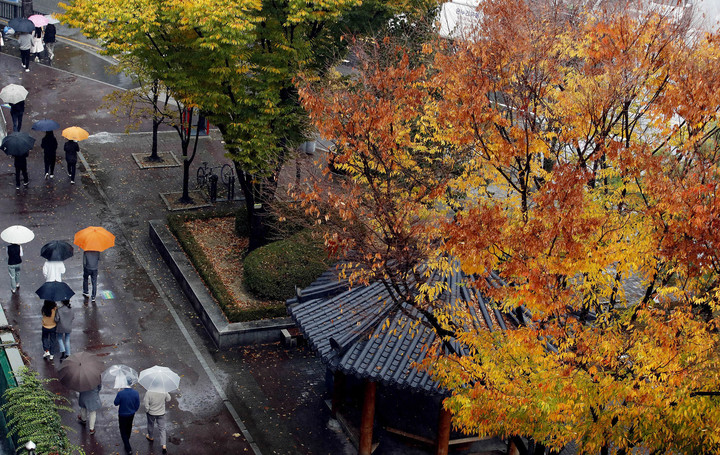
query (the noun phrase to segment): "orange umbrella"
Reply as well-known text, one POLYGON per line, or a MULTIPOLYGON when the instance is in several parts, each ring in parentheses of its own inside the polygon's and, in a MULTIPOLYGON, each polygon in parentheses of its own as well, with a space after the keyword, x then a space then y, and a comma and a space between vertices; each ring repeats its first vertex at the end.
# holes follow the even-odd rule
POLYGON ((89 137, 89 133, 85 130, 81 128, 76 126, 65 128, 62 132, 62 136, 68 139, 77 141, 81 141, 86 139, 89 137))
POLYGON ((104 228, 95 226, 91 226, 77 232, 74 237, 74 243, 82 249, 86 251, 103 251, 115 245, 115 236, 104 228))

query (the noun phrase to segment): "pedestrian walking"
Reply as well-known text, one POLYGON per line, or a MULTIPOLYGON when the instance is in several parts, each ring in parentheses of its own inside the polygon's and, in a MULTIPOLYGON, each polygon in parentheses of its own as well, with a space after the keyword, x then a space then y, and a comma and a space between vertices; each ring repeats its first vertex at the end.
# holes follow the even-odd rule
POLYGON ((97 412, 102 406, 100 399, 99 393, 101 389, 101 385, 98 385, 97 387, 91 390, 79 392, 78 403, 80 410, 80 414, 78 415, 78 419, 81 424, 88 424, 90 436, 95 434, 95 427, 97 412))
POLYGON ((65 157, 67 165, 67 172, 70 179, 71 184, 75 184, 75 179, 77 158, 77 154, 79 151, 79 146, 77 142, 73 140, 69 140, 64 144, 65 157))
POLYGON ((54 48, 56 41, 56 28, 54 24, 50 23, 50 24, 46 25, 44 33, 44 38, 43 38, 45 45, 48 57, 50 60, 54 59, 54 48))
POLYGON ((57 308, 55 301, 45 300, 41 311, 42 317, 42 345, 44 352, 43 358, 50 360, 54 359, 53 351, 56 338, 56 334, 57 324, 55 319, 57 308))
POLYGON ((56 155, 58 144, 57 140, 54 135, 53 131, 47 131, 41 142, 41 146, 43 151, 45 170, 45 178, 54 178, 54 171, 56 160, 56 155))
POLYGON ((21 64, 25 71, 29 72, 30 53, 32 45, 32 35, 29 33, 19 33, 17 38, 19 46, 21 57, 21 64))
POLYGON ((114 401, 114 405, 118 407, 118 418, 120 434, 124 447, 125 451, 128 455, 132 453, 132 448, 130 444, 130 439, 134 416, 138 410, 140 405, 139 393, 135 390, 131 388, 132 380, 127 378, 126 383, 127 385, 118 392, 114 401))
POLYGON ((156 425, 158 430, 163 453, 167 453, 166 442, 166 421, 165 417, 166 409, 165 403, 169 402, 171 398, 170 394, 166 392, 161 392, 147 391, 143 399, 143 405, 146 409, 147 423, 147 432, 146 437, 150 442, 154 442, 154 428, 156 425))
POLYGON ((61 362, 71 354, 70 339, 74 317, 74 313, 69 300, 63 300, 57 308, 55 318, 56 324, 57 322, 56 331, 57 339, 61 362))
POLYGON ((7 248, 8 260, 8 266, 11 282, 11 292, 14 294, 20 286, 20 273, 23 253, 22 246, 17 244, 9 244, 7 248))
POLYGON ((62 279, 62 274, 65 273, 66 269, 63 261, 46 261, 43 266, 43 273, 46 282, 56 281, 61 283, 62 279))
POLYGON ((15 176, 16 186, 16 190, 20 190, 20 177, 22 173, 23 179, 23 185, 28 187, 29 178, 28 180, 27 161, 27 155, 19 156, 15 155, 14 158, 15 176))
POLYGON ((83 256, 83 297, 90 297, 92 302, 96 302, 98 269, 99 265, 100 253, 97 251, 84 251, 83 256), (88 279, 89 277, 92 285, 92 294, 89 293, 89 286, 88 279))
POLYGON ((25 107, 25 101, 23 100, 16 103, 9 103, 10 107, 10 111, 13 124, 13 131, 18 133, 21 129, 22 123, 25 107))
POLYGON ((40 57, 44 52, 43 36, 43 32, 41 27, 35 27, 35 30, 32 35, 32 43, 30 51, 31 57, 33 57, 35 62, 40 62, 40 57))

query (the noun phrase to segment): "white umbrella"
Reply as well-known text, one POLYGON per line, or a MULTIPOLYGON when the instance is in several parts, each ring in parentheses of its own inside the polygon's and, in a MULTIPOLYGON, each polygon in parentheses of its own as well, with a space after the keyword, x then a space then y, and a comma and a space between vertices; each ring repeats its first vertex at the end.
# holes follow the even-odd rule
POLYGON ((126 388, 136 383, 138 379, 138 375, 137 371, 126 365, 118 364, 111 366, 103 372, 102 377, 103 382, 113 383, 111 387, 117 389, 126 388))
POLYGON ((0 92, 0 97, 3 101, 7 103, 14 104, 25 100, 29 92, 23 86, 16 84, 9 84, 3 88, 0 92))
POLYGON ((57 24, 61 22, 57 19, 51 14, 46 14, 45 16, 47 19, 49 24, 57 24))
POLYGON ((156 365, 140 372, 138 383, 144 387, 148 392, 159 392, 166 393, 178 389, 179 385, 180 377, 170 369, 166 367, 156 365))
POLYGON ((19 225, 15 225, 7 228, 0 233, 0 238, 6 242, 16 244, 23 244, 33 240, 34 234, 31 230, 23 226, 19 225))

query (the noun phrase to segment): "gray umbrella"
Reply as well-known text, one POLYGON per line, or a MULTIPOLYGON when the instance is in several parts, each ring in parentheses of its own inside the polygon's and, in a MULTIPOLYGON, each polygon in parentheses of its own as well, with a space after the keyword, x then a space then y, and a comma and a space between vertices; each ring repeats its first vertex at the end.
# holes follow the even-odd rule
POLYGON ((7 155, 14 156, 27 156, 34 145, 36 139, 24 132, 13 132, 3 139, 0 147, 7 155))
POLYGON ((21 18, 17 17, 12 19, 8 22, 8 26, 15 30, 16 32, 25 33, 32 33, 35 29, 35 24, 27 18, 21 18))
POLYGON ((12 104, 18 103, 25 100, 28 94, 28 90, 22 86, 17 84, 9 84, 0 90, 0 98, 7 103, 12 104))
POLYGON ((104 363, 96 356, 85 351, 72 354, 65 359, 58 372, 60 382, 69 388, 80 392, 93 389, 101 383, 101 374, 105 367, 104 363))

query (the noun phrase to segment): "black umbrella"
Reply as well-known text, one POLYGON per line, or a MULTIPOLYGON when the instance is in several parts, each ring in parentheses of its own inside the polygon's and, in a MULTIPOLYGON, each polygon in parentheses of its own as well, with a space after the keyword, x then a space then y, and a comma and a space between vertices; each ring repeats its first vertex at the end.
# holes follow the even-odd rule
POLYGON ((8 26, 15 30, 16 32, 27 33, 32 33, 35 29, 35 25, 32 21, 28 20, 30 19, 17 17, 12 19, 8 22, 8 26))
POLYGON ((67 242, 57 240, 46 243, 41 249, 41 256, 49 261, 63 261, 73 256, 73 246, 67 242))
POLYGON ((32 129, 38 131, 52 131, 60 128, 60 125, 56 121, 49 119, 44 119, 34 123, 32 126, 32 129))
POLYGON ((57 301, 69 300, 75 293, 72 290, 66 283, 53 281, 44 283, 41 287, 36 290, 36 293, 40 299, 46 300, 57 301))
POLYGON ((0 147, 7 155, 14 156, 27 156, 34 145, 35 139, 26 133, 24 132, 12 132, 2 140, 0 147))

